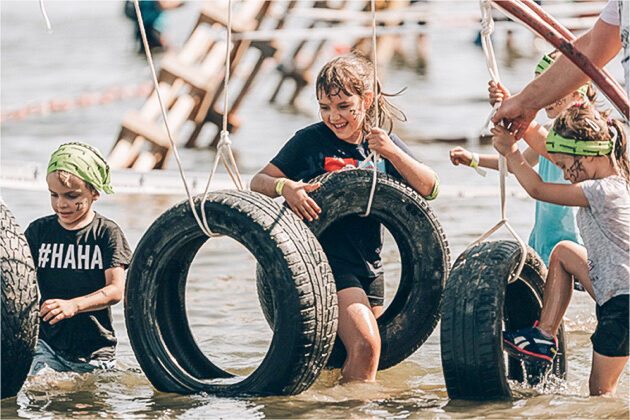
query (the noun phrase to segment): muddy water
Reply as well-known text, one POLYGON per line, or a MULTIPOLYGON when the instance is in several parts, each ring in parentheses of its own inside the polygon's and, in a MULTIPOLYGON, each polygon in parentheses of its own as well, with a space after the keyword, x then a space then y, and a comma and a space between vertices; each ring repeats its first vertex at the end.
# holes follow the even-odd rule
MULTIPOLYGON (((565 318, 568 340, 569 380, 533 389, 514 384, 515 399, 507 403, 474 403, 449 401, 441 371, 439 327, 416 353, 399 365, 377 375, 377 384, 338 385, 339 371, 325 371, 310 390, 294 397, 222 398, 206 395, 183 396, 155 391, 138 366, 127 337, 121 305, 114 306, 114 321, 119 340, 117 354, 120 370, 104 374, 54 374, 28 381, 18 397, 2 401, 1 417, 116 417, 269 418, 289 417, 312 418, 360 418, 381 417, 404 418, 532 417, 629 418, 630 375, 624 371, 617 396, 610 398, 589 398, 587 385, 592 349, 589 338, 595 326, 594 303, 583 293, 576 293, 565 318)), ((132 32, 118 2, 45 2, 55 31, 47 35, 36 1, 2 2, 2 109, 7 110, 43 100, 75 97, 80 94, 148 80, 146 62, 136 54, 130 42, 132 32)), ((190 325, 201 348, 219 365, 241 375, 255 368, 265 354, 272 336, 257 302, 254 278, 254 257, 232 239, 221 238, 208 242, 196 257, 189 278, 187 294, 190 325)), ((409 116, 402 138, 475 135, 490 108, 483 102, 487 73, 481 51, 472 45, 475 27, 436 29, 432 35, 429 73, 422 77, 408 70, 388 69, 385 87, 393 91, 408 85, 408 90, 397 102, 409 116)), ((1 161, 27 160, 44 164, 51 152, 62 142, 77 138, 95 144, 107 153, 116 137, 124 111, 140 107, 142 99, 137 99, 2 124, 1 161)), ((499 196, 458 196, 456 192, 472 192, 476 187, 498 185, 495 174, 482 178, 465 168, 453 168, 447 161, 448 144, 410 144, 414 152, 440 173, 445 193, 431 204, 449 239, 453 261, 466 245, 499 220, 499 196)), ((300 100, 307 114, 293 114, 266 104, 276 82, 275 63, 268 63, 240 112, 245 124, 232 138, 242 172, 250 174, 262 166, 294 131, 316 119, 312 94, 308 91, 300 100)), ((100 199, 95 209, 120 223, 133 247, 154 219, 185 196, 120 195, 100 199)), ((50 211, 46 192, 3 189, 1 195, 22 226, 50 211)), ((521 196, 508 198, 508 217, 519 234, 527 238, 533 222, 534 202, 521 196)), ((180 42, 188 33, 200 4, 193 2, 171 13, 167 22, 174 43, 180 42)), ((508 66, 503 60, 500 65, 505 82, 515 90, 530 78, 536 58, 525 56, 508 66)), ((384 251, 388 299, 394 294, 399 270, 397 246, 388 238, 384 251)), ((187 170, 207 171, 213 155, 205 150, 182 150, 182 159, 187 170)), ((449 3, 441 6, 476 11, 476 2, 449 3)), ((516 30, 527 53, 531 52, 531 38, 516 30)), ((499 58, 505 59, 504 51, 498 46, 499 58)), ((610 71, 620 74, 613 62, 610 71)), ((503 34, 496 33, 497 46, 503 34)), ((508 238, 502 231, 496 238, 508 238)))

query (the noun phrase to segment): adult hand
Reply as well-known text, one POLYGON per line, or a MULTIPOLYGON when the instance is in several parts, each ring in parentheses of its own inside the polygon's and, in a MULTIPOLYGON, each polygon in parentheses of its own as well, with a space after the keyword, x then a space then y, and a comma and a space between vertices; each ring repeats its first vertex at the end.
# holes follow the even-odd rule
POLYGON ((71 300, 57 299, 48 299, 41 304, 40 311, 40 317, 42 317, 42 321, 46 322, 50 321, 51 326, 52 325, 62 320, 74 317, 78 312, 79 308, 77 304, 71 300))
POLYGON ((527 129, 539 110, 527 107, 519 93, 502 101, 500 106, 496 113, 492 118, 492 122, 496 125, 505 119, 508 123, 507 127, 517 140, 522 138, 527 129))
POLYGON ((396 146, 388 135, 384 130, 375 127, 371 129, 370 133, 366 136, 370 150, 377 152, 386 159, 391 160, 391 157, 395 155, 400 149, 396 146))
POLYGON ((297 181, 287 180, 282 190, 282 195, 285 199, 287 203, 297 216, 302 220, 307 219, 309 222, 318 218, 319 213, 321 213, 321 209, 313 199, 306 193, 315 190, 322 184, 317 183, 311 184, 297 181))
POLYGON ((473 157, 471 152, 463 148, 458 146, 450 150, 449 154, 451 162, 455 165, 464 165, 469 166, 472 161, 473 157))
POLYGON ((489 86, 488 90, 489 94, 489 103, 493 106, 498 102, 502 102, 505 98, 511 97, 509 91, 500 83, 497 84, 493 81, 489 81, 489 86))

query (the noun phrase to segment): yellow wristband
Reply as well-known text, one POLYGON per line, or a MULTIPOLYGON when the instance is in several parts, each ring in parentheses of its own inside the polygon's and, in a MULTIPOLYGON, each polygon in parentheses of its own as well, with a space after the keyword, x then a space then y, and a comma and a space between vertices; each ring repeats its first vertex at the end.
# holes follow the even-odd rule
POLYGON ((280 178, 276 181, 275 188, 276 193, 280 196, 282 196, 282 192, 285 184, 288 180, 287 178, 280 178))
POLYGON ((469 165, 469 166, 473 168, 477 168, 479 164, 479 154, 477 153, 472 153, 472 159, 469 165))

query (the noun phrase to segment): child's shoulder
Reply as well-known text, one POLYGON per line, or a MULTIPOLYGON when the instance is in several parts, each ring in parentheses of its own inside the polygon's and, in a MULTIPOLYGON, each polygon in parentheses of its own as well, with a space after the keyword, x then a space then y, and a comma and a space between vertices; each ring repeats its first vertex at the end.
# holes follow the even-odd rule
POLYGON ((49 215, 41 217, 37 219, 36 219, 29 224, 27 228, 28 230, 37 229, 43 227, 48 226, 53 223, 56 223, 57 217, 56 213, 51 215, 49 215))
POLYGON ((108 230, 118 230, 122 231, 122 230, 118 224, 113 220, 97 212, 95 212, 95 216, 93 221, 92 223, 108 230))
POLYGON ((610 206, 615 207, 621 206, 626 207, 630 206, 630 187, 627 180, 620 176, 615 175, 603 178, 586 180, 579 183, 591 207, 606 207, 610 206))

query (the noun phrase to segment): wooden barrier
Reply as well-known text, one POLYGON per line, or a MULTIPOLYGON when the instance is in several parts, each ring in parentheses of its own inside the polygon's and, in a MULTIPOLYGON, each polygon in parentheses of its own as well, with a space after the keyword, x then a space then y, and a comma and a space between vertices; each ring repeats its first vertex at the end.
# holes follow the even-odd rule
MULTIPOLYGON (((187 121, 193 121, 194 129, 185 144, 189 147, 193 147, 205 122, 211 122, 220 128, 222 124, 222 112, 215 109, 219 99, 223 97, 223 81, 226 45, 224 40, 217 40, 215 33, 227 27, 227 9, 218 7, 216 1, 203 5, 198 19, 188 39, 179 53, 167 55, 162 61, 158 79, 160 92, 167 110, 167 118, 174 142, 180 143, 179 132, 187 121)), ((163 167, 171 149, 156 93, 153 91, 140 111, 130 111, 123 118, 120 133, 108 159, 113 168, 132 168, 142 171, 163 167)), ((247 51, 252 48, 259 51, 260 57, 229 108, 229 130, 239 128, 235 113, 247 92, 264 59, 274 55, 277 48, 267 41, 235 40, 230 48, 231 70, 232 74, 247 51)), ((257 30, 267 14, 273 2, 262 0, 244 0, 232 17, 232 32, 237 33, 257 30)), ((218 140, 219 129, 213 144, 218 140)))

